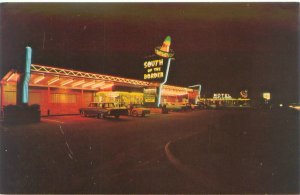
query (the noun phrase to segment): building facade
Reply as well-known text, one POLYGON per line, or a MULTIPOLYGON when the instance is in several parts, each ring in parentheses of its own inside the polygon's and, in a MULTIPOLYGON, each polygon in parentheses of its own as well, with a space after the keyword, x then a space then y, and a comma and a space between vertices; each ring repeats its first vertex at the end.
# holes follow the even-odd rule
MULTIPOLYGON (((130 104, 143 104, 149 107, 155 107, 158 100, 158 89, 159 83, 150 82, 107 75, 65 69, 35 64, 31 64, 30 69, 29 92, 29 105, 36 104, 40 104, 41 116, 50 115, 77 114, 80 107, 85 107, 91 102, 113 102, 119 106, 126 106, 130 104)), ((194 89, 183 87, 168 85, 163 85, 161 95, 161 104, 172 103, 191 103, 195 102, 195 98, 198 91, 194 89)), ((11 70, 1 79, 1 96, 0 105, 2 111, 4 106, 17 103, 18 92, 17 88, 20 75, 17 71, 11 70)))

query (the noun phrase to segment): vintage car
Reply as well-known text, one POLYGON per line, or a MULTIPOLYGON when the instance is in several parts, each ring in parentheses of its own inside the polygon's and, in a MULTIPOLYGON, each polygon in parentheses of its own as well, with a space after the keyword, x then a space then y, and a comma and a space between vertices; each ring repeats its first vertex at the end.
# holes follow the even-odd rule
POLYGON ((192 104, 192 109, 195 110, 207 109, 208 106, 204 103, 203 102, 199 102, 196 104, 192 104))
POLYGON ((128 110, 128 114, 132 116, 140 116, 144 117, 148 114, 149 116, 150 112, 150 109, 144 108, 142 105, 138 104, 131 104, 130 106, 129 104, 128 110))
POLYGON ((188 103, 169 103, 165 104, 166 108, 170 111, 187 111, 192 109, 191 105, 188 103))
POLYGON ((83 116, 95 116, 99 118, 103 118, 112 116, 119 119, 120 115, 128 115, 128 112, 126 108, 118 107, 115 106, 114 103, 104 102, 105 103, 93 102, 91 103, 90 103, 88 107, 82 108, 79 109, 80 115, 83 116))

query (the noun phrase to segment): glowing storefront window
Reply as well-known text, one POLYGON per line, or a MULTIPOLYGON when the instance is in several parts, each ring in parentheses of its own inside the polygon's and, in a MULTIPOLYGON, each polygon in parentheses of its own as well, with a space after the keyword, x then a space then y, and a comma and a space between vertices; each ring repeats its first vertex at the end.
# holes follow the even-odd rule
POLYGON ((42 100, 41 102, 42 98, 41 93, 37 92, 29 92, 29 102, 30 106, 32 104, 41 104, 42 100))
POLYGON ((51 94, 50 102, 53 103, 76 103, 76 95, 74 94, 51 94))
POLYGON ((2 105, 16 104, 16 91, 5 91, 3 95, 4 95, 4 104, 2 105))
POLYGON ((143 93, 135 92, 124 92, 116 91, 114 92, 98 92, 95 99, 96 99, 103 102, 113 102, 117 105, 123 105, 121 106, 132 104, 142 104, 144 95, 143 93))

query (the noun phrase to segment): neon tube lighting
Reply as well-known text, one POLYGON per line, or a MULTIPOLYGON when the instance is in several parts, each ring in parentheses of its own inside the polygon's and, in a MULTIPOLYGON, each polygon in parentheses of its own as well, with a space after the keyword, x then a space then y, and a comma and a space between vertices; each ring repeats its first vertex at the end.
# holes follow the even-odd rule
POLYGON ((73 79, 68 79, 70 80, 67 80, 61 83, 61 87, 62 86, 66 85, 74 81, 73 79))
POLYGON ((105 83, 106 82, 102 82, 98 83, 92 86, 92 88, 95 88, 103 86, 105 83))
POLYGON ((178 91, 166 90, 162 90, 162 94, 166 96, 175 96, 173 95, 177 96, 188 95, 188 93, 186 92, 178 91))
POLYGON ((95 84, 95 81, 93 81, 82 85, 82 88, 84 88, 92 85, 95 84))
POLYGON ((50 85, 58 81, 59 80, 61 79, 58 77, 56 77, 54 78, 48 82, 48 85, 50 85))
POLYGON ((101 89, 106 89, 111 87, 115 85, 113 84, 109 84, 107 85, 106 85, 102 87, 99 88, 101 89))
POLYGON ((157 107, 160 105, 161 101, 161 97, 162 87, 167 81, 169 70, 170 66, 171 58, 169 58, 168 61, 166 72, 166 75, 164 81, 160 84, 159 88, 159 92, 158 97, 157 107))
POLYGON ((196 84, 198 85, 193 85, 188 87, 198 87, 198 96, 197 98, 196 96, 196 100, 199 96, 200 99, 201 95, 201 84, 196 84))
POLYGON ((79 77, 89 79, 93 79, 106 81, 115 82, 125 83, 140 86, 149 86, 151 83, 143 81, 132 79, 125 78, 112 76, 106 75, 83 72, 65 69, 52 67, 34 64, 31 64, 31 70, 32 72, 43 73, 50 73, 58 75, 66 76, 79 77))
POLYGON ((168 85, 164 85, 163 88, 164 89, 174 90, 181 91, 188 91, 192 92, 193 90, 193 89, 182 87, 168 85))
POLYGON ((46 78, 44 77, 46 76, 42 75, 38 77, 34 80, 34 84, 36 84, 46 78))
POLYGON ((12 73, 6 81, 9 82, 7 81, 11 80, 11 78, 17 73, 12 73))
POLYGON ((72 87, 76 87, 77 86, 85 83, 85 80, 81 80, 79 81, 78 81, 73 84, 72 83, 72 87))
POLYGON ((30 71, 32 55, 32 51, 31 47, 27 46, 26 49, 25 67, 25 69, 23 73, 23 79, 21 81, 21 86, 22 84, 21 91, 21 102, 25 104, 28 104, 29 98, 29 90, 30 72, 32 71, 30 71))

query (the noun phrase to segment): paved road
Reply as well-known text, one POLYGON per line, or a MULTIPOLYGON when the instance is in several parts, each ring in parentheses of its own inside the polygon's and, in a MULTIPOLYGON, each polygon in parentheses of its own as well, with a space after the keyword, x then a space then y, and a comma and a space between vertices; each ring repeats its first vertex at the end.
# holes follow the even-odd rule
POLYGON ((118 119, 107 119, 85 118, 78 116, 43 117, 41 124, 35 124, 11 127, 2 127, 1 136, 1 172, 2 184, 1 188, 3 193, 123 193, 179 193, 206 192, 204 186, 194 186, 192 182, 185 178, 172 167, 166 158, 164 148, 167 142, 176 140, 193 134, 197 132, 205 132, 208 126, 212 121, 212 113, 208 111, 199 111, 186 113, 156 114, 143 118, 125 117, 118 119))

